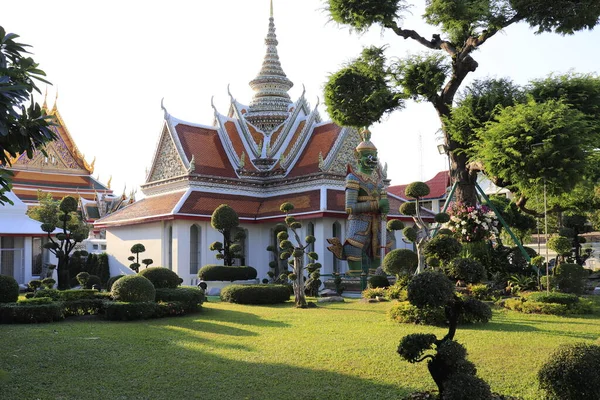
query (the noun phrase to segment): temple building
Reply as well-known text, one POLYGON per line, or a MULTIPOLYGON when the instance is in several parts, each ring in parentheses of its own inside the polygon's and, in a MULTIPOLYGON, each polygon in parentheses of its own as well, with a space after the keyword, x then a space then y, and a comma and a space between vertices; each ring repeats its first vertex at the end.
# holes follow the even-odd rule
MULTIPOLYGON (((255 93, 248 105, 241 103, 230 93, 230 106, 226 113, 220 112, 213 104, 214 118, 212 125, 184 121, 169 113, 163 105, 164 121, 151 167, 141 188, 145 198, 97 221, 94 227, 105 229, 110 256, 111 275, 128 271, 130 249, 134 243, 142 243, 146 249, 143 257, 154 259, 154 265, 168 267, 184 278, 184 284, 194 284, 199 267, 209 264, 222 264, 209 249, 211 242, 224 240, 222 235, 210 226, 211 213, 221 204, 228 204, 239 214, 240 228, 247 232, 242 256, 236 263, 256 268, 260 279, 266 278, 273 255, 266 251, 267 246, 277 244, 272 228, 285 217, 278 207, 285 201, 296 206, 292 213, 303 225, 301 238, 310 233, 317 239, 313 250, 319 254, 323 274, 346 271, 346 263, 335 259, 327 249, 326 238, 337 237, 343 241, 347 215, 345 209, 345 179, 348 164, 355 163, 354 152, 360 141, 357 131, 322 120, 316 106, 312 108, 303 94, 293 102, 288 93, 293 84, 283 71, 278 54, 272 7, 266 39, 266 53, 260 71, 249 83, 255 93)), ((390 218, 411 219, 398 213, 399 206, 405 199, 390 193, 390 218)), ((397 246, 406 246, 400 239, 402 233, 397 233, 397 246)))

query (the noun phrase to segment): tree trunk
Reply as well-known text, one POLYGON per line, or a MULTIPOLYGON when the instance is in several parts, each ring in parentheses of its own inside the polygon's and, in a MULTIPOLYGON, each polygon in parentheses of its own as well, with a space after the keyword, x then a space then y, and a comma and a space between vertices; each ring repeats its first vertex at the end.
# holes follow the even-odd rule
POLYGON ((68 266, 68 259, 62 257, 58 259, 57 271, 57 275, 58 279, 57 286, 59 290, 66 290, 70 289, 70 276, 68 266))
POLYGON ((457 152, 450 151, 451 167, 451 181, 458 183, 455 193, 457 203, 458 202, 467 205, 476 205, 477 201, 476 186, 475 186, 477 179, 477 171, 473 171, 468 168, 468 161, 465 153, 457 154, 457 152))
POLYGON ((306 308, 307 304, 304 289, 303 262, 302 257, 294 257, 294 274, 296 274, 296 278, 293 284, 294 293, 295 297, 295 301, 296 307, 301 308, 306 308))

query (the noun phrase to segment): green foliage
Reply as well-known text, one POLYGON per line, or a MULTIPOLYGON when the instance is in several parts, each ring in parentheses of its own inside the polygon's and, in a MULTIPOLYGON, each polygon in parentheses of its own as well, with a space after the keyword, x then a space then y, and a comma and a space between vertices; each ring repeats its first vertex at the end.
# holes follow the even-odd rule
POLYGON ((374 24, 386 25, 389 21, 393 21, 405 7, 402 2, 395 0, 328 0, 328 10, 333 20, 338 23, 348 25, 359 31, 364 31, 374 24))
POLYGON ((293 204, 288 202, 285 202, 280 205, 280 211, 287 213, 291 212, 294 208, 294 206, 293 204))
POLYGON ((63 311, 65 317, 87 315, 97 315, 103 312, 104 308, 105 300, 96 298, 91 299, 83 298, 82 299, 63 302, 63 311))
POLYGON ((417 231, 412 226, 410 227, 405 227, 402 232, 403 236, 409 241, 412 242, 416 242, 417 238, 417 231))
POLYGON ((403 107, 401 96, 397 95, 388 85, 383 48, 370 47, 364 49, 360 57, 354 60, 339 71, 329 76, 325 88, 325 103, 329 114, 333 121, 342 126, 362 127, 369 126, 374 123, 380 121, 384 114, 403 107))
POLYGON ((89 279, 90 275, 89 273, 85 272, 80 272, 76 277, 77 280, 82 287, 86 287, 88 279, 89 279))
POLYGON ((49 297, 35 297, 33 298, 19 299, 16 304, 23 305, 34 305, 45 304, 49 304, 53 302, 53 299, 49 297))
POLYGON ((396 219, 392 219, 387 222, 387 230, 391 231, 395 231, 404 229, 404 223, 401 221, 396 219))
POLYGON ((61 291, 60 291, 56 289, 40 289, 34 293, 34 297, 46 297, 50 298, 55 301, 59 301, 61 298, 61 291))
POLYGON ((440 260, 445 265, 459 255, 462 247, 456 238, 451 236, 438 234, 426 243, 424 250, 425 257, 434 257, 440 260))
POLYGON ((222 289, 220 296, 221 300, 227 302, 241 304, 273 304, 284 303, 290 299, 290 291, 287 285, 270 285, 230 285, 222 289))
MULTIPOLYGON (((401 88, 404 95, 408 98, 418 101, 422 100, 433 101, 441 90, 449 72, 450 68, 446 62, 444 56, 440 54, 428 54, 424 55, 412 55, 398 61, 391 66, 391 71, 395 84, 401 88)), ((407 186, 407 195, 412 198, 423 197, 430 193, 427 189, 426 193, 421 189, 418 191, 425 194, 417 196, 409 194, 407 186)))
POLYGON ((584 283, 583 279, 587 277, 587 273, 582 266, 578 264, 564 263, 560 263, 553 271, 556 284, 561 292, 567 293, 582 294, 584 289, 584 283))
MULTIPOLYGON (((450 221, 450 215, 444 212, 440 212, 442 213, 437 213, 434 218, 435 222, 438 223, 442 224, 446 223, 450 221)), ((438 231, 438 234, 442 234, 440 229, 440 231, 438 231)))
MULTIPOLYGON (((15 41, 19 36, 12 33, 8 33, 0 25, 0 91, 2 95, 0 99, 0 165, 10 166, 10 159, 20 154, 26 154, 28 158, 32 158, 35 150, 42 149, 45 144, 56 138, 56 134, 49 128, 53 125, 52 119, 43 112, 39 104, 33 101, 33 90, 41 94, 36 81, 50 83, 43 78, 45 74, 31 57, 27 57, 29 45, 23 44, 15 41), (25 106, 27 101, 30 101, 30 106, 25 106)), ((9 188, 11 174, 3 168, 0 172, 0 206, 10 201, 4 194, 9 188)))
POLYGON ((477 260, 469 258, 455 258, 450 262, 445 270, 448 275, 454 279, 463 281, 466 283, 480 283, 485 277, 485 270, 482 264, 477 260))
POLYGON ((0 275, 0 303, 9 303, 16 302, 18 298, 19 294, 19 287, 18 283, 12 276, 4 275, 0 275))
POLYGON ((176 273, 172 271, 167 268, 161 267, 150 267, 141 271, 139 275, 144 277, 151 281, 156 289, 163 288, 177 288, 183 281, 176 273))
POLYGON ((535 292, 526 297, 528 301, 532 301, 546 303, 553 303, 569 305, 578 303, 580 300, 577 295, 564 293, 552 292, 548 293, 544 292, 535 292))
MULTIPOLYGON (((139 320, 152 318, 155 314, 158 306, 154 301, 134 302, 127 302, 116 301, 112 302, 106 302, 104 309, 104 318, 111 321, 122 321, 139 320)), ((117 282, 123 281, 121 279, 117 282)), ((128 278, 126 277, 122 279, 128 278)))
POLYGON ((426 271, 415 276, 410 282, 407 287, 408 295, 408 299, 411 304, 417 307, 439 307, 444 305, 450 301, 455 293, 455 289, 453 283, 449 280, 447 276, 440 272, 436 271, 426 271))
POLYGON ((102 288, 102 283, 100 277, 99 277, 95 275, 90 275, 85 285, 86 290, 87 289, 91 289, 95 288, 99 290, 103 289, 102 288))
POLYGON ((430 192, 430 188, 426 183, 417 181, 418 182, 413 182, 408 185, 405 190, 405 194, 409 197, 417 199, 427 196, 430 192))
POLYGON ((186 313, 199 311, 203 302, 205 301, 205 296, 202 290, 194 288, 175 287, 177 288, 157 288, 156 291, 155 301, 167 303, 170 302, 178 302, 183 305, 184 310, 186 313))
POLYGON ((414 202, 406 202, 402 204, 401 204, 399 208, 399 211, 401 214, 411 216, 416 215, 416 203, 414 202))
POLYGON ((553 236, 548 239, 548 248, 554 251, 560 255, 565 255, 570 253, 572 246, 572 242, 567 237, 559 236, 553 236))
POLYGON ((0 304, 0 323, 4 323, 8 324, 15 323, 23 323, 27 324, 32 323, 43 323, 63 320, 64 318, 61 302, 52 302, 47 304, 28 304, 6 303, 0 304))
POLYGON ((144 277, 139 275, 129 275, 119 279, 113 284, 111 292, 114 299, 121 302, 147 302, 154 301, 156 291, 151 281, 144 277))
POLYGON ((569 400, 596 399, 600 398, 600 377, 597 373, 600 369, 600 346, 586 343, 577 343, 573 344, 564 344, 551 354, 539 371, 537 376, 540 386, 546 393, 548 400, 569 400))
POLYGON ((463 302, 463 312, 459 318, 459 323, 465 324, 476 323, 487 323, 492 317, 492 313, 491 309, 489 305, 477 299, 473 298, 466 298, 463 302))
POLYGON ((485 381, 474 374, 460 373, 451 374, 451 378, 444 383, 444 400, 459 400, 470 399, 491 400, 495 398, 492 395, 490 387, 485 381))
POLYGON ((402 338, 397 349, 398 354, 405 360, 412 363, 418 362, 424 352, 431 349, 437 340, 436 336, 432 334, 411 334, 402 338))
POLYGON ((472 284, 467 286, 468 291, 469 289, 469 294, 474 298, 480 300, 489 300, 491 291, 489 286, 485 284, 472 284))
POLYGON ((112 289, 113 284, 119 279, 125 276, 126 275, 119 275, 108 278, 110 279, 107 281, 106 290, 110 292, 112 289))
POLYGON ((380 275, 373 275, 368 278, 368 287, 371 288, 386 288, 390 286, 390 283, 386 276, 380 275))
POLYGON ((222 233, 229 230, 233 229, 239 225, 239 218, 235 210, 226 204, 220 204, 214 211, 211 217, 211 226, 215 229, 222 233))
POLYGON ((57 281, 52 278, 46 278, 42 279, 42 284, 44 287, 48 289, 52 289, 56 283, 56 282, 57 281))
POLYGON ((32 280, 28 282, 28 287, 34 291, 38 289, 42 286, 42 284, 41 280, 37 279, 32 279, 32 280))
POLYGON ((548 32, 556 32, 564 35, 571 34, 584 29, 592 29, 598 22, 600 11, 600 5, 597 1, 591 0, 574 1, 572 0, 554 0, 550 8, 546 4, 530 0, 512 0, 511 5, 531 27, 537 27, 537 33, 548 32))
POLYGON ((383 270, 390 275, 406 275, 414 273, 415 270, 418 264, 418 257, 416 253, 411 250, 405 249, 394 249, 387 254, 384 258, 382 265, 383 270))
POLYGON ((407 301, 401 301, 391 307, 388 312, 388 317, 392 320, 399 323, 416 324, 435 326, 446 326, 447 320, 443 307, 417 307, 411 304, 407 301))
POLYGON ((361 292, 361 297, 367 299, 374 299, 377 297, 383 298, 386 296, 386 292, 385 288, 381 287, 374 288, 370 287, 367 287, 366 289, 361 292))
POLYGON ((92 299, 96 298, 99 292, 95 290, 89 289, 73 289, 69 290, 59 291, 60 296, 60 300, 68 302, 71 301, 75 301, 83 299, 92 299))
POLYGON ((255 268, 247 266, 228 266, 214 265, 210 264, 202 267, 199 271, 198 276, 201 280, 208 281, 224 281, 247 280, 256 279, 257 273, 255 268))

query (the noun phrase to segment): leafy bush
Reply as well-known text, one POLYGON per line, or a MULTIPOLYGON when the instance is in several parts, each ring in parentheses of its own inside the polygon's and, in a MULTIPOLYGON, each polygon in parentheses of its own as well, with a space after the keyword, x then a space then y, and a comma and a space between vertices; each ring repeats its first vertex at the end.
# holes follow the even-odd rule
POLYGON ((128 275, 116 281, 113 285, 111 293, 113 298, 117 301, 122 302, 153 302, 155 298, 156 290, 150 280, 140 275, 128 275))
POLYGON ((405 281, 397 281, 394 285, 390 286, 386 289, 385 295, 387 299, 392 300, 396 300, 407 301, 407 293, 406 286, 408 283, 408 281, 404 282, 405 281))
POLYGON ((417 181, 413 182, 406 186, 405 191, 406 196, 413 198, 419 198, 427 196, 430 192, 430 188, 426 183, 417 181))
POLYGON ((90 275, 89 273, 84 271, 85 272, 81 272, 76 275, 76 278, 78 282, 81 286, 82 288, 86 288, 88 279, 89 279, 90 275))
POLYGON ((221 290, 220 298, 223 301, 240 304, 271 304, 284 303, 290 299, 290 290, 288 285, 229 285, 221 290))
POLYGON ((585 343, 563 345, 553 353, 538 372, 538 379, 540 386, 546 393, 549 400, 567 400, 600 399, 600 376, 598 372, 600 368, 600 346, 585 343))
POLYGON ((444 326, 447 322, 443 307, 425 307, 419 308, 411 304, 407 301, 402 301, 395 304, 388 310, 388 317, 394 321, 401 323, 407 323, 438 326, 444 326))
POLYGON ((47 277, 47 278, 42 279, 42 284, 45 288, 50 289, 52 289, 56 283, 56 282, 57 281, 52 278, 47 277))
POLYGON ((562 236, 553 236, 548 239, 547 247, 557 253, 557 254, 561 255, 570 254, 572 246, 572 242, 569 238, 562 236))
POLYGON ((369 299, 373 299, 377 297, 382 297, 382 298, 386 296, 386 289, 381 287, 375 288, 367 287, 366 289, 362 291, 361 296, 362 298, 369 299))
POLYGON ((382 267, 385 272, 391 275, 404 275, 413 274, 418 264, 418 257, 416 253, 407 249, 394 249, 385 256, 383 262, 382 267))
POLYGON ((156 289, 163 288, 177 288, 183 281, 176 273, 171 270, 167 268, 161 267, 149 267, 139 272, 139 275, 143 276, 150 280, 153 284, 156 289))
POLYGON ((21 299, 17 301, 17 304, 22 305, 30 305, 45 304, 49 304, 53 302, 53 299, 49 297, 33 297, 35 298, 31 298, 21 299))
POLYGON ((458 240, 452 236, 439 234, 429 240, 424 249, 424 255, 427 257, 434 257, 440 260, 445 265, 459 255, 462 247, 458 240))
POLYGON ((63 302, 63 309, 65 317, 73 316, 90 315, 96 315, 103 312, 104 305, 105 301, 101 299, 93 298, 82 298, 77 300, 67 301, 63 302))
POLYGON ((112 289, 113 284, 119 279, 125 276, 126 275, 118 275, 116 276, 110 277, 107 282, 106 289, 106 290, 110 292, 112 289))
POLYGON ((156 304, 154 316, 152 317, 159 318, 177 316, 185 315, 188 311, 186 304, 178 301, 170 301, 168 302, 159 302, 156 304))
POLYGON ((102 282, 100 277, 95 275, 89 275, 88 279, 85 285, 85 288, 88 289, 97 288, 97 290, 101 290, 102 286, 102 282))
POLYGON ((198 273, 198 277, 202 280, 207 281, 224 281, 247 280, 256 279, 257 273, 256 269, 252 267, 244 266, 237 267, 235 266, 211 265, 206 265, 201 268, 198 273))
POLYGON ((56 289, 40 289, 34 293, 34 297, 36 298, 41 297, 46 297, 50 298, 55 301, 59 301, 61 298, 61 291, 60 291, 56 289))
POLYGON ((390 286, 389 280, 388 280, 386 276, 380 275, 373 275, 369 277, 368 282, 368 287, 373 288, 386 288, 390 286))
POLYGON ((35 305, 10 303, 6 304, 0 304, 0 323, 41 323, 63 320, 64 318, 61 302, 52 302, 47 304, 43 304, 35 305))
POLYGON ((65 301, 74 301, 84 299, 94 299, 98 293, 98 291, 91 289, 74 289, 70 290, 59 291, 60 296, 60 300, 65 301))
POLYGON ((438 307, 443 306, 451 299, 454 294, 455 290, 454 284, 449 280, 447 276, 440 272, 434 271, 426 271, 415 276, 410 282, 407 287, 408 295, 408 299, 410 303, 418 307, 438 307))
MULTIPOLYGON (((140 302, 122 302, 116 301, 114 302, 106 302, 104 308, 104 315, 107 320, 120 321, 138 320, 151 318, 155 315, 158 304, 152 301, 140 302)), ((154 289, 153 285, 151 289, 154 289)), ((152 284, 148 281, 150 285, 152 284)), ((142 277, 143 279, 147 279, 142 277)))
POLYGON ((548 293, 544 292, 535 292, 530 294, 526 297, 528 301, 532 301, 546 303, 555 303, 569 305, 577 303, 580 301, 579 297, 575 295, 571 294, 552 292, 548 293))
POLYGON ((561 292, 578 294, 582 294, 584 289, 584 283, 583 279, 587 276, 587 274, 582 266, 578 264, 560 263, 554 270, 554 274, 555 282, 561 292))
POLYGON ((205 296, 202 290, 195 288, 187 288, 180 287, 176 288, 160 288, 156 289, 155 302, 173 303, 172 302, 180 303, 184 306, 185 312, 193 312, 198 310, 201 308, 201 304, 205 301, 205 296))
POLYGON ((492 317, 492 311, 489 305, 479 300, 472 298, 468 298, 463 301, 463 312, 459 318, 459 323, 465 324, 476 323, 487 323, 492 317))
POLYGON ((0 275, 0 303, 12 303, 17 301, 19 294, 19 287, 18 283, 12 276, 4 275, 0 275))
POLYGON ((456 258, 450 262, 445 270, 448 275, 454 279, 463 281, 467 283, 480 283, 485 277, 485 270, 482 264, 476 260, 468 258, 456 258))
POLYGON ((490 295, 490 288, 485 284, 471 284, 473 285, 468 285, 467 288, 471 296, 479 300, 485 300, 489 299, 490 295))
POLYGON ((484 400, 493 399, 489 385, 482 379, 473 374, 461 373, 454 373, 443 383, 444 391, 443 400, 458 400, 473 399, 484 400))

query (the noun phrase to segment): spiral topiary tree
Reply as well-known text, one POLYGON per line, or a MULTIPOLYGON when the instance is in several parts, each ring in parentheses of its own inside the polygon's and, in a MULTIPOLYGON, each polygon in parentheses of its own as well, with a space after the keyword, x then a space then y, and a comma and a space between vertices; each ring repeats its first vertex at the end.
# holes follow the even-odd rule
MULTIPOLYGON (((273 253, 273 260, 269 262, 270 272, 269 270, 268 275, 274 283, 282 283, 284 282, 280 279, 283 272, 286 274, 286 281, 287 279, 287 264, 282 268, 281 264, 285 261, 280 258, 281 250, 278 245, 270 245, 265 249, 269 252, 273 253)), ((283 223, 277 223, 274 228, 273 231, 276 237, 280 232, 287 231, 287 226, 283 223)))
MULTIPOLYGON (((433 228, 422 219, 421 210, 420 199, 426 196, 430 193, 430 189, 428 185, 423 182, 416 182, 410 184, 405 188, 405 195, 416 200, 402 204, 399 209, 402 214, 411 216, 415 224, 415 227, 408 227, 403 230, 404 237, 409 241, 415 243, 417 251, 418 263, 416 273, 424 272, 427 263, 424 249, 428 241, 432 238, 433 228)), ((437 213, 435 217, 436 226, 449 221, 449 215, 445 213, 437 213)))
POLYGON ((239 218, 235 210, 226 204, 220 204, 214 211, 211 217, 211 226, 223 235, 223 242, 213 242, 210 246, 210 250, 219 252, 215 258, 223 260, 225 266, 232 266, 235 258, 241 257, 241 252, 242 248, 238 242, 242 241, 246 238, 244 231, 238 231, 232 238, 232 232, 239 224, 239 218))
POLYGON ((397 352, 402 358, 411 363, 421 362, 427 360, 428 369, 439 390, 439 399, 469 399, 488 400, 492 398, 490 389, 486 382, 476 376, 476 367, 466 359, 467 353, 465 347, 454 341, 458 320, 464 309, 464 304, 460 297, 456 295, 454 284, 441 271, 426 271, 413 277, 407 287, 408 301, 414 306, 420 308, 435 308, 443 306, 449 325, 448 333, 441 339, 432 334, 410 334, 401 339, 397 352))
POLYGON ((41 225, 42 230, 47 233, 49 241, 43 246, 57 257, 58 261, 57 271, 58 277, 58 289, 69 289, 69 259, 76 245, 84 240, 88 235, 89 229, 81 220, 76 213, 78 206, 77 200, 71 196, 67 196, 62 199, 59 205, 59 214, 54 218, 47 218, 41 225), (53 235, 51 234, 58 228, 60 232, 53 235))
POLYGON ((296 307, 301 308, 308 308, 305 292, 307 283, 318 280, 320 276, 319 269, 321 268, 321 264, 317 262, 318 258, 318 253, 306 251, 309 245, 315 242, 315 237, 311 235, 306 236, 304 243, 299 236, 298 231, 303 225, 288 213, 294 209, 293 204, 286 202, 280 205, 280 210, 286 214, 285 223, 288 228, 292 231, 296 244, 289 240, 289 235, 287 230, 278 233, 277 238, 281 249, 280 258, 285 260, 291 259, 292 273, 287 276, 293 283, 293 287, 296 307), (311 262, 304 267, 304 257, 305 253, 311 261, 311 262), (309 274, 309 280, 305 282, 304 273, 305 268, 309 274))

